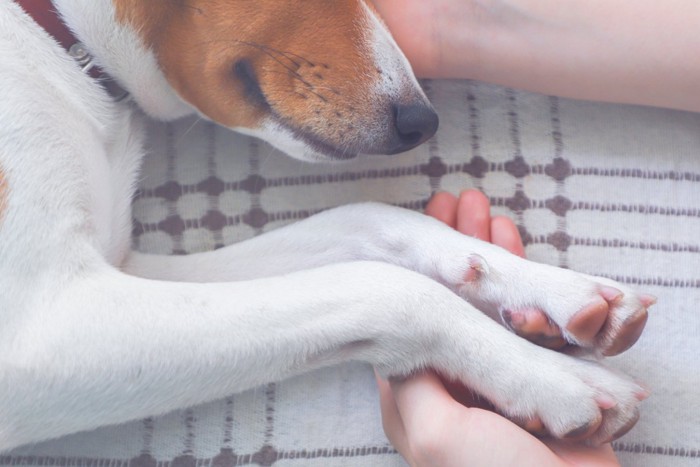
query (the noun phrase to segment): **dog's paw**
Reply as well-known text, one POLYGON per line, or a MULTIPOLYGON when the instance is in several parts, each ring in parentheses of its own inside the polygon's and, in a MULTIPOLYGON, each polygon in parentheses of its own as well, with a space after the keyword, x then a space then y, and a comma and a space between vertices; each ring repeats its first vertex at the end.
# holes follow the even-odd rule
POLYGON ((531 379, 525 379, 522 385, 512 385, 506 396, 508 403, 496 402, 497 408, 517 423, 535 434, 586 442, 593 445, 602 444, 621 437, 633 427, 639 418, 639 405, 648 395, 646 390, 625 377, 616 374, 597 363, 552 353, 551 358, 539 359, 538 363, 548 363, 544 366, 533 366, 530 370, 536 375, 531 379))
POLYGON ((501 318, 506 326, 519 335, 541 346, 554 349, 574 346, 610 356, 618 354, 630 348, 639 338, 647 321, 648 314, 647 309, 657 301, 653 296, 637 293, 628 287, 607 279, 588 276, 574 272, 499 254, 495 258, 472 255, 467 260, 463 270, 461 283, 456 284, 458 291, 468 299, 478 302, 487 302, 498 308, 501 318))
POLYGON ((599 284, 589 303, 578 309, 571 308, 574 314, 560 313, 549 313, 544 309, 533 307, 511 308, 501 308, 501 316, 505 325, 519 335, 541 346, 553 349, 561 349, 571 345, 598 350, 604 355, 609 356, 616 355, 630 348, 640 337, 648 318, 648 308, 656 302, 655 297, 647 294, 636 294, 628 289, 624 291, 620 285, 616 287, 599 284))

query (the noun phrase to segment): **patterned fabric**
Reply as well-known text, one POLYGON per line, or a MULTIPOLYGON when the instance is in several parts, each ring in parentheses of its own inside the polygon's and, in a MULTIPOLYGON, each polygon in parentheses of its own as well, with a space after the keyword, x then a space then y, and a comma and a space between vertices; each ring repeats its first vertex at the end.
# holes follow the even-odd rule
MULTIPOLYGON (((426 82, 427 91, 442 117, 439 136, 408 154, 323 166, 292 161, 264 144, 194 118, 168 124, 150 123, 152 154, 147 158, 141 191, 134 202, 134 244, 138 250, 168 254, 210 250, 257 235, 331 207, 351 202, 376 200, 421 210, 434 190, 458 191, 476 186, 490 197, 496 213, 511 216, 519 224, 531 259, 613 278, 659 296, 659 303, 651 311, 647 329, 635 348, 608 362, 644 382, 653 392, 635 429, 614 444, 623 464, 631 466, 680 466, 700 463, 700 365, 696 356, 700 349, 700 200, 700 114, 571 101, 468 82, 426 82)), ((382 466, 405 465, 383 436, 371 367, 350 363, 273 384, 200 407, 18 449, 0 459, 2 465, 208 466, 257 465, 292 466, 382 466)))

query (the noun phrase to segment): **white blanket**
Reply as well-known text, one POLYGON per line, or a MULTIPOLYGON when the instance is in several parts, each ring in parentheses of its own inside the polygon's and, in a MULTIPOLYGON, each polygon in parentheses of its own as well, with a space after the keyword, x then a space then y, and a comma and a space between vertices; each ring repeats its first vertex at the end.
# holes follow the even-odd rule
MULTIPOLYGON (((264 144, 195 119, 150 126, 152 153, 147 159, 141 192, 135 201, 134 245, 138 250, 168 254, 208 250, 248 238, 333 206, 372 199, 421 210, 431 193, 439 189, 455 192, 476 186, 490 197, 497 213, 511 216, 522 228, 529 258, 619 280, 658 296, 660 302, 651 309, 647 329, 635 347, 608 362, 647 384, 654 394, 643 404, 641 420, 630 433, 613 444, 625 466, 679 466, 700 464, 700 314, 700 114, 570 101, 467 82, 427 82, 428 93, 441 115, 441 128, 436 138, 410 153, 391 157, 374 157, 343 165, 318 166, 290 160, 264 144)), ((270 385, 200 407, 26 447, 0 457, 0 465, 69 465, 150 466, 163 465, 387 466, 404 464, 382 434, 376 391, 369 366, 350 363, 270 385)))

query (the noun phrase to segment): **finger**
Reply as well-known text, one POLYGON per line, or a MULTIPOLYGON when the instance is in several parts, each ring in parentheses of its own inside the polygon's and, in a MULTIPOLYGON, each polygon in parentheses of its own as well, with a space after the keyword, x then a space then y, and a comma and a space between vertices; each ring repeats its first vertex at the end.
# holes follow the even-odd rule
POLYGON ((439 192, 432 197, 425 208, 425 214, 435 218, 443 222, 452 228, 456 228, 457 214, 457 206, 458 202, 456 197, 449 193, 443 192, 439 192))
POLYGON ((490 226, 490 204, 488 199, 482 192, 475 190, 468 190, 461 193, 459 199, 457 209, 457 218, 456 227, 459 232, 487 241, 491 241, 490 226))
POLYGON ((410 453, 408 446, 408 441, 398 409, 389 382, 381 378, 375 371, 375 377, 377 382, 380 398, 380 406, 382 417, 382 421, 384 432, 391 443, 404 458, 409 459, 410 453))
POLYGON ((539 440, 508 420, 492 412, 480 409, 461 406, 451 398, 437 376, 431 373, 426 373, 401 381, 392 381, 391 386, 403 426, 406 438, 409 442, 413 459, 423 460, 432 458, 433 462, 423 462, 424 465, 498 465, 540 466, 561 465, 550 449, 543 445, 539 440), (503 449, 503 440, 508 440, 508 449, 503 449))
POLYGON ((523 257, 525 256, 525 250, 519 231, 512 220, 503 216, 498 216, 491 219, 490 229, 491 235, 491 241, 495 244, 507 250, 516 255, 523 257))
POLYGON ((404 380, 394 380, 390 381, 391 388, 400 416, 408 416, 411 422, 417 421, 426 416, 430 419, 430 412, 434 410, 450 410, 458 405, 451 397, 437 375, 432 372, 424 372, 413 376, 404 380), (402 408, 411 408, 407 411, 403 411, 402 408))

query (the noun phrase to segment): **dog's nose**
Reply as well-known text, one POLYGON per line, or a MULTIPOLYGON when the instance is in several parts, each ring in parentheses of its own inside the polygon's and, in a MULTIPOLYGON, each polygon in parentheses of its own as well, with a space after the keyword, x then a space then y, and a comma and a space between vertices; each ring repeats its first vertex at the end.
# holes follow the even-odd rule
POLYGON ((423 103, 404 105, 399 104, 394 107, 395 127, 397 136, 387 154, 393 154, 403 152, 413 148, 421 144, 433 136, 436 132, 439 124, 439 120, 438 116, 431 106, 423 103))

